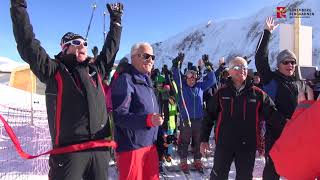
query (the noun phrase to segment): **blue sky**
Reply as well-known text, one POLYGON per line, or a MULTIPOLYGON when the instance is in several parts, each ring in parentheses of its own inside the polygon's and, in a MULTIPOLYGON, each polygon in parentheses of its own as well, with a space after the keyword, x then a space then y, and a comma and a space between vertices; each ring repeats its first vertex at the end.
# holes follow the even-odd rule
MULTIPOLYGON (((123 19, 123 29, 120 48, 117 57, 117 60, 128 53, 133 43, 143 41, 152 43, 165 40, 171 36, 183 31, 190 27, 210 20, 214 21, 223 19, 244 17, 253 13, 266 6, 279 2, 279 0, 245 0, 241 1, 237 0, 200 0, 196 1, 186 0, 119 0, 124 4, 125 8, 123 19)), ((96 2, 97 6, 89 34, 89 46, 90 50, 94 44, 101 49, 103 41, 103 14, 106 2, 116 2, 118 1, 95 0, 28 0, 28 10, 36 36, 41 42, 43 46, 51 57, 60 51, 59 42, 64 33, 70 31, 78 33, 84 36, 86 32, 92 10, 91 5, 96 2)), ((1 0, 0 13, 0 56, 8 57, 11 59, 20 61, 21 59, 16 49, 16 46, 12 31, 12 27, 9 9, 10 5, 10 0, 1 0)), ((106 23, 107 30, 109 26, 109 18, 107 15, 106 23)))

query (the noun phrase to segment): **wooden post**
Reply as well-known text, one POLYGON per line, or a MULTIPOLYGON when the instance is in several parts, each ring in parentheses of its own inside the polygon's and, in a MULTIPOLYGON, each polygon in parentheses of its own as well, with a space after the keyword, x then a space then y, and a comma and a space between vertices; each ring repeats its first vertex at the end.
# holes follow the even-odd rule
POLYGON ((300 65, 300 52, 299 54, 300 46, 300 37, 301 23, 301 19, 300 17, 296 17, 294 23, 294 52, 297 58, 297 64, 300 65))

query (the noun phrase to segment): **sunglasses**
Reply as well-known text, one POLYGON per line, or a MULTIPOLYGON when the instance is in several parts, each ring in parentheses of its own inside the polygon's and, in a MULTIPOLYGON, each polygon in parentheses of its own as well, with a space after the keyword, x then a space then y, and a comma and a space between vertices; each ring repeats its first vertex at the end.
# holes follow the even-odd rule
POLYGON ((145 61, 146 60, 148 60, 151 56, 151 58, 154 62, 155 58, 155 55, 151 55, 147 53, 142 53, 144 54, 138 54, 137 53, 138 57, 143 57, 145 61))
POLYGON ((87 41, 83 41, 76 39, 75 40, 71 40, 66 42, 65 44, 64 42, 64 45, 69 44, 75 46, 81 46, 79 45, 83 44, 83 46, 87 47, 88 45, 87 41))
POLYGON ((247 70, 248 68, 248 66, 244 65, 236 65, 234 66, 230 69, 239 70, 247 70))
POLYGON ((296 65, 296 62, 294 61, 283 61, 282 64, 286 65, 291 64, 292 65, 296 65))

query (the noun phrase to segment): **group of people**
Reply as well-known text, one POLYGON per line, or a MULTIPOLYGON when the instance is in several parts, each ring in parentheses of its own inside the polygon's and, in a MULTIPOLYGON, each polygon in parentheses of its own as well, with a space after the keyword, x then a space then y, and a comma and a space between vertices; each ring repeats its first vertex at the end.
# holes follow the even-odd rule
POLYGON ((201 159, 209 149, 209 138, 214 125, 215 146, 214 165, 209 179, 223 180, 228 178, 231 162, 235 162, 237 180, 251 179, 257 150, 266 157, 266 165, 262 177, 267 180, 280 179, 268 153, 280 135, 287 121, 289 121, 300 100, 313 98, 305 82, 295 79, 294 74, 297 58, 290 50, 282 50, 277 57, 277 70, 272 72, 268 62, 268 44, 273 30, 277 27, 271 18, 266 19, 266 26, 256 51, 255 61, 257 69, 254 80, 248 76, 248 61, 241 57, 234 57, 228 63, 222 62, 215 72, 207 54, 203 55, 199 65, 198 71, 191 67, 183 74, 180 69, 184 59, 184 54, 180 53, 172 61, 172 68, 164 67, 162 75, 153 71, 155 57, 152 46, 148 43, 137 43, 132 46, 130 55, 131 63, 126 60, 118 66, 106 91, 103 82, 112 69, 121 39, 123 5, 119 3, 107 5, 110 16, 110 28, 101 51, 92 61, 87 52, 88 42, 80 35, 68 31, 61 39, 61 52, 51 59, 36 38, 27 11, 27 4, 25 0, 11 0, 11 15, 14 35, 21 58, 29 64, 31 69, 38 78, 46 84, 46 100, 49 126, 53 149, 81 144, 87 147, 49 156, 49 179, 94 179, 105 180, 108 176, 107 171, 110 158, 110 148, 107 143, 97 146, 103 140, 116 142, 115 157, 119 173, 119 179, 159 179, 159 171, 163 158, 170 162, 172 146, 176 139, 180 161, 180 169, 185 172, 189 172, 188 155, 188 148, 191 144, 194 158, 193 165, 200 172, 203 168, 201 159), (261 133, 266 126, 266 134, 261 133), (175 136, 179 130, 179 137, 175 136))

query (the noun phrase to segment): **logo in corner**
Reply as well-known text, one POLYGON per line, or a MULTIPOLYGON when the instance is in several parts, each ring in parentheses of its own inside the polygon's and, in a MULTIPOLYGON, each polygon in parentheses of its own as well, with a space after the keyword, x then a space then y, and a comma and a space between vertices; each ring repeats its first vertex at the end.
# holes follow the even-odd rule
POLYGON ((286 18, 286 14, 287 10, 286 7, 277 7, 277 18, 286 18))

